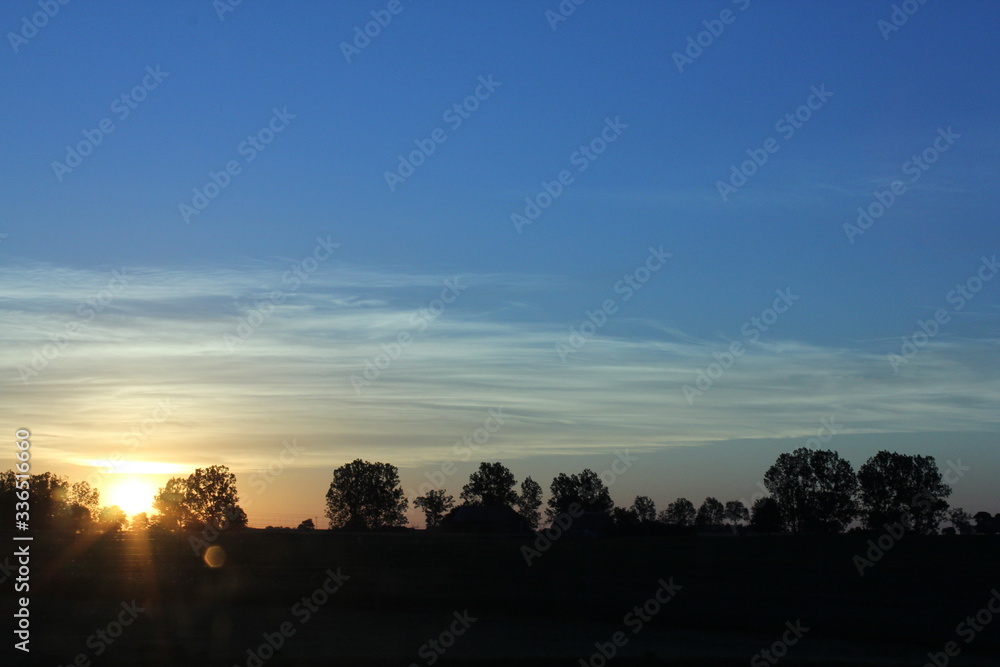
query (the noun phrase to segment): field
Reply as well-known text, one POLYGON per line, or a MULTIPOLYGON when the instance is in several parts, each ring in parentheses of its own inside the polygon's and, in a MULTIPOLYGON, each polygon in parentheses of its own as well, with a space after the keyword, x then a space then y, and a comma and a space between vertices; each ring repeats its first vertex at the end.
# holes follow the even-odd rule
MULTIPOLYGON (((182 537, 136 534, 91 539, 38 533, 31 547, 31 656, 4 647, 16 659, 3 664, 258 665, 561 665, 604 664, 595 643, 616 651, 609 665, 770 665, 760 652, 787 637, 796 641, 775 647, 782 665, 922 665, 951 640, 961 648, 956 665, 996 665, 1000 649, 1000 619, 983 627, 967 643, 955 626, 985 607, 1000 579, 1000 540, 990 536, 903 537, 860 577, 853 559, 869 550, 867 536, 793 537, 562 538, 527 564, 521 550, 526 538, 405 533, 371 535, 250 531, 222 535, 214 542, 226 555, 221 567, 209 568, 182 537), (673 598, 635 613, 661 589, 661 582, 675 585, 673 598), (450 646, 440 652, 427 644, 431 638, 450 646), (130 623, 113 639, 119 619, 130 623), (281 647, 271 652, 264 635, 281 647), (798 624, 800 638, 787 628, 798 624)), ((4 610, 15 608, 10 580, 3 585, 4 610)))

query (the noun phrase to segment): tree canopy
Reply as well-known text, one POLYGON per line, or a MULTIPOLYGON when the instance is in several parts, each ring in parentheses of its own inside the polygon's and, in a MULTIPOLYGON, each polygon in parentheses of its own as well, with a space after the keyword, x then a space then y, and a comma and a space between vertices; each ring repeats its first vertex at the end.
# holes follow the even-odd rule
POLYGON ((554 519, 561 514, 569 512, 571 507, 576 503, 583 512, 609 513, 614 505, 607 487, 595 472, 589 469, 585 469, 579 474, 568 475, 561 473, 553 479, 550 488, 551 495, 546 513, 550 519, 554 519))
POLYGON ((518 512, 526 521, 531 530, 537 530, 541 518, 539 510, 542 503, 542 487, 529 476, 521 483, 521 491, 517 499, 517 508, 518 512))
POLYGON ((432 489, 423 496, 417 497, 414 501, 414 506, 423 510, 425 517, 426 528, 435 528, 440 526, 445 515, 454 505, 454 500, 453 496, 447 494, 445 490, 436 490, 432 489))
POLYGON ((932 456, 907 455, 882 450, 860 467, 857 475, 860 488, 860 503, 865 526, 871 530, 880 530, 886 524, 901 523, 907 530, 924 534, 936 533, 938 526, 945 517, 948 509, 947 497, 951 494, 951 488, 944 481, 932 456))
POLYGON ((468 482, 463 488, 460 495, 463 502, 468 505, 501 505, 513 508, 518 502, 518 496, 515 490, 515 477, 508 468, 499 462, 488 463, 482 462, 478 470, 472 473, 468 482))
POLYGON ((371 462, 357 459, 336 469, 326 497, 326 515, 330 522, 330 527, 357 530, 371 530, 404 525, 407 521, 405 514, 408 502, 400 485, 397 468, 389 463, 371 462))
POLYGON ((840 532, 857 516, 858 510, 856 499, 858 484, 857 478, 849 462, 843 459, 835 452, 828 450, 815 450, 803 447, 788 453, 783 453, 765 473, 764 485, 776 500, 781 510, 782 518, 788 529, 794 532, 840 532))

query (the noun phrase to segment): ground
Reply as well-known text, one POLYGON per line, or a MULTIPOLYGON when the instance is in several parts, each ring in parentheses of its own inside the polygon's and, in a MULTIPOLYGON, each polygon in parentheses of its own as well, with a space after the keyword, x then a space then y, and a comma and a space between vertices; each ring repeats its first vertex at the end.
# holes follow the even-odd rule
MULTIPOLYGON (((956 630, 960 621, 984 608, 1000 582, 1000 540, 992 536, 902 537, 860 576, 854 559, 869 551, 868 536, 685 536, 646 538, 561 538, 526 564, 523 549, 529 538, 406 533, 366 534, 243 531, 224 533, 212 542, 226 554, 221 568, 209 568, 185 539, 170 535, 129 534, 95 539, 37 533, 31 547, 31 656, 9 650, 16 664, 70 665, 81 653, 90 664, 169 665, 512 665, 603 665, 595 644, 613 645, 614 632, 622 632, 609 665, 771 665, 759 652, 788 637, 797 641, 777 648, 781 665, 922 665, 951 640, 962 650, 952 665, 995 665, 1000 651, 1000 617, 969 638, 956 630), (633 611, 673 583, 674 596, 644 618, 633 611), (137 615, 118 637, 105 642, 96 631, 115 633, 133 599, 137 615), (441 654, 426 643, 433 638, 451 646, 441 654), (267 635, 280 649, 257 651, 267 635), (789 632, 787 623, 800 628, 801 639, 789 632), (314 611, 301 603, 311 597, 314 611)), ((15 608, 9 579, 2 587, 6 610, 15 608)))

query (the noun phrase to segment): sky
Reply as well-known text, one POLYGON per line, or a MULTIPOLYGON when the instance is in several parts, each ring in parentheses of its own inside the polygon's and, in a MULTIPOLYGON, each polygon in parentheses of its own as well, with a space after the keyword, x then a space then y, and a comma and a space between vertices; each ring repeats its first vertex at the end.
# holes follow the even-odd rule
POLYGON ((274 2, 68 3, 47 17, 38 3, 18 0, 0 7, 5 139, 0 158, 0 368, 11 461, 15 429, 31 430, 34 468, 94 481, 110 498, 126 481, 148 489, 207 465, 229 465, 254 526, 321 516, 333 469, 356 458, 395 464, 410 500, 436 482, 456 497, 479 461, 503 461, 520 480, 529 474, 546 488, 558 472, 602 471, 619 506, 644 493, 662 509, 675 497, 752 500, 765 470, 779 454, 803 446, 834 448, 857 467, 881 449, 933 455, 942 469, 962 469, 951 501, 969 511, 1000 511, 993 483, 1000 471, 1000 288, 996 223, 1000 6, 990 2, 943 3, 736 1, 697 2, 274 2))

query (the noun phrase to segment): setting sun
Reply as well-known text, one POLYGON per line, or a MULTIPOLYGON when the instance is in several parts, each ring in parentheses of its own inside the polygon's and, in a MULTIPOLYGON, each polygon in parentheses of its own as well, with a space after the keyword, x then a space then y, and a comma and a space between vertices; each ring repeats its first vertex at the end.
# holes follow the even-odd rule
POLYGON ((158 489, 154 485, 138 478, 132 477, 116 483, 107 490, 104 505, 116 505, 122 508, 130 517, 141 512, 151 512, 153 499, 158 489))

